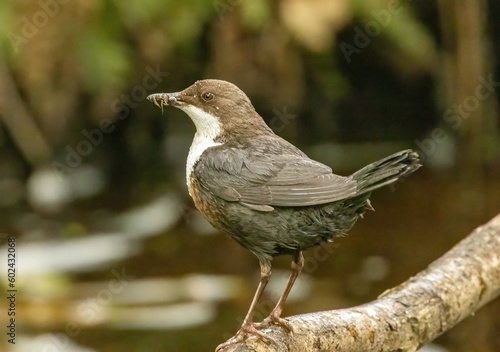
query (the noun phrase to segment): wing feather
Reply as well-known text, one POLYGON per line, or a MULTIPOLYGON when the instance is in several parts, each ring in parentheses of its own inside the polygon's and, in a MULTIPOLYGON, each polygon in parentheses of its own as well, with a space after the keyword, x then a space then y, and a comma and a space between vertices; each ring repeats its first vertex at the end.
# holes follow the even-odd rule
POLYGON ((328 203, 351 197, 356 195, 357 183, 352 177, 345 177, 333 174, 330 167, 310 159, 302 153, 277 155, 262 153, 256 150, 229 148, 223 151, 217 147, 209 149, 195 167, 196 176, 202 185, 216 195, 230 202, 237 201, 246 206, 255 205, 254 209, 269 209, 273 206, 289 206, 294 207, 307 206, 328 203), (270 207, 257 207, 262 205, 270 207))

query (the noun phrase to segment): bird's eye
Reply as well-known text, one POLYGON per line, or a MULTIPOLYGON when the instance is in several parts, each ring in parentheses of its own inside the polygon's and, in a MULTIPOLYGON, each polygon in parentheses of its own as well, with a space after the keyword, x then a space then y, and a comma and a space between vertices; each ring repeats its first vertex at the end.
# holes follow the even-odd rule
POLYGON ((203 100, 208 101, 212 100, 215 96, 212 92, 206 92, 205 94, 204 92, 202 96, 203 100))

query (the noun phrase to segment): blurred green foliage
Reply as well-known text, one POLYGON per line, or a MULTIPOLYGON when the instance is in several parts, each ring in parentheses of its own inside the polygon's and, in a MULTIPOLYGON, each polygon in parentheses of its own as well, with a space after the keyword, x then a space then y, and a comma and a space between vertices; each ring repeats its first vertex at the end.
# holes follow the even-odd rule
MULTIPOLYGON (((197 79, 213 77, 233 81, 246 92, 267 121, 272 121, 276 112, 287 108, 295 117, 277 132, 293 142, 304 145, 319 141, 350 143, 392 141, 413 141, 443 124, 442 112, 467 97, 477 84, 469 77, 480 77, 494 70, 493 54, 498 48, 491 43, 491 33, 496 25, 486 26, 481 22, 488 12, 482 4, 468 9, 451 0, 438 4, 383 0, 367 1, 292 0, 288 1, 255 0, 123 1, 80 1, 42 0, 35 3, 25 0, 1 3, 0 17, 2 90, 6 92, 0 108, 4 137, 0 142, 10 155, 20 155, 27 170, 60 161, 69 155, 67 149, 82 141, 82 131, 98 127, 104 121, 111 120, 116 129, 89 159, 124 158, 112 163, 130 166, 142 161, 126 157, 132 155, 154 155, 169 132, 158 132, 171 122, 153 122, 144 115, 151 115, 152 108, 144 100, 146 93, 182 89, 197 79), (468 23, 480 26, 478 31, 463 32, 458 21, 462 13, 472 13, 479 11, 468 23), (161 71, 167 79, 157 79, 152 86, 145 87, 145 80, 152 70, 161 71), (463 50, 477 42, 477 50, 463 50), (144 146, 145 138, 150 135, 150 146, 144 146), (467 61, 479 63, 467 66, 467 61)), ((495 144, 498 121, 497 107, 490 98, 476 113, 478 118, 467 120, 460 134, 446 126, 455 141, 482 139, 472 137, 463 131, 475 130, 476 136, 487 134, 488 145, 472 147, 479 158, 487 149, 490 163, 499 147, 495 144), (495 128, 479 127, 480 120, 495 128)), ((192 134, 192 126, 181 124, 178 131, 183 135, 192 134)), ((148 159, 152 167, 159 161, 158 156, 148 159)))

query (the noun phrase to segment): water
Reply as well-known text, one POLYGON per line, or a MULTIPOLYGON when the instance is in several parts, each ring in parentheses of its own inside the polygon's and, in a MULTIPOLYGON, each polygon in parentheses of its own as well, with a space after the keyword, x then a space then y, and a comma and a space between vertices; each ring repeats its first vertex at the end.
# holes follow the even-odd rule
MULTIPOLYGON (((146 193, 141 203, 124 207, 105 206, 100 203, 69 207, 70 191, 64 197, 51 200, 67 211, 41 212, 25 209, 16 212, 7 219, 9 235, 18 237, 18 336, 13 351, 209 351, 236 332, 247 310, 258 282, 258 262, 252 255, 231 240, 217 233, 201 218, 181 191, 165 190, 161 192, 146 193)), ((386 289, 400 283, 424 268, 470 232, 476 226, 493 217, 500 207, 500 178, 491 178, 476 188, 474 182, 464 191, 459 180, 448 172, 439 173, 423 169, 395 187, 377 191, 371 198, 376 212, 368 212, 347 236, 326 247, 318 247, 307 252, 305 270, 294 287, 283 316, 315 311, 347 307, 367 302, 375 298, 386 289), (481 200, 481 204, 470 203, 473 199, 481 200)), ((256 319, 263 319, 275 303, 285 285, 291 258, 279 257, 275 261, 271 284, 257 311, 256 319)), ((491 330, 500 325, 497 301, 468 320, 491 330)), ((479 341, 472 335, 469 344, 477 343, 492 351, 498 342, 487 333, 479 341)), ((452 330, 437 342, 452 350, 456 339, 452 330)), ((7 251, 2 239, 2 254, 7 251)), ((7 309, 3 299, 1 309, 7 309)), ((121 199, 116 193, 112 199, 121 199)))

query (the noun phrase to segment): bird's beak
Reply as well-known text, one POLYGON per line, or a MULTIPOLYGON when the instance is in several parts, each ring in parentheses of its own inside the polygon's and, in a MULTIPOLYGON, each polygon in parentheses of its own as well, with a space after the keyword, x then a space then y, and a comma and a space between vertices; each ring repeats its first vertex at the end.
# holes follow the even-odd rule
POLYGON ((147 96, 147 99, 162 109, 162 113, 163 111, 163 107, 166 106, 172 106, 177 107, 181 105, 182 101, 181 97, 179 96, 179 92, 174 92, 176 93, 157 93, 147 96))

